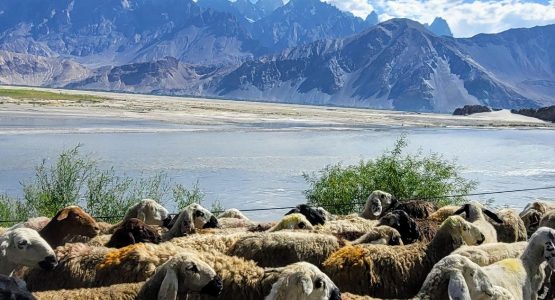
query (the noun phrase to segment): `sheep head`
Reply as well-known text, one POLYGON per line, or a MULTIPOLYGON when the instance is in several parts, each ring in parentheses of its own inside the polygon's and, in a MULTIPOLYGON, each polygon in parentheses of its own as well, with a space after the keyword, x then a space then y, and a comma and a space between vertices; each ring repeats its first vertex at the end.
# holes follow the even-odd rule
POLYGON ((472 245, 478 245, 484 242, 485 238, 479 227, 467 221, 459 216, 451 216, 443 222, 438 231, 438 234, 446 232, 450 234, 452 239, 461 245, 463 244, 472 245))
POLYGON ((275 226, 272 227, 267 231, 272 232, 287 229, 306 229, 313 230, 314 228, 305 216, 299 213, 293 213, 283 217, 275 226))
POLYGON ((169 213, 163 206, 156 201, 152 199, 144 199, 139 202, 130 208, 128 210, 124 219, 125 220, 132 218, 136 218, 150 225, 156 225, 160 226, 164 225, 164 222, 168 222, 169 213))
MULTIPOLYGON (((39 235, 37 231, 27 228, 18 228, 5 232, 0 238, 0 257, 11 265, 19 265, 33 268, 38 266, 39 267, 46 270, 52 270, 57 266, 58 261, 53 250, 49 244, 39 235)), ((2 270, 2 273, 9 274, 10 270, 2 270)))
POLYGON ((192 253, 185 252, 174 256, 156 269, 155 273, 142 288, 140 293, 149 299, 155 298, 162 299, 178 299, 185 298, 188 292, 207 294, 213 296, 217 296, 221 293, 223 286, 221 279, 211 267, 192 253))
POLYGON ((50 230, 55 231, 57 235, 64 235, 65 238, 76 236, 84 236, 90 238, 97 236, 100 232, 100 228, 95 219, 78 206, 68 206, 68 207, 61 209, 41 231, 41 234, 50 230))
POLYGON ((384 225, 389 226, 397 230, 401 235, 404 244, 408 244, 412 243, 416 241, 420 238, 420 234, 415 220, 408 215, 405 211, 399 210, 394 210, 384 215, 379 221, 378 225, 384 225))
POLYGON ((127 220, 120 224, 111 237, 109 241, 105 246, 110 247, 120 248, 132 244, 144 242, 150 243, 154 243, 158 244, 161 240, 161 236, 156 229, 146 224, 142 221, 136 218, 132 218, 127 220))
POLYGON ((454 214, 457 215, 464 213, 467 215, 465 219, 472 222, 481 219, 485 219, 484 214, 486 215, 494 221, 501 224, 503 223, 503 220, 495 213, 490 210, 486 209, 480 202, 472 201, 461 206, 454 214))
POLYGON ((313 225, 321 225, 325 224, 326 220, 326 217, 321 211, 306 204, 300 204, 295 208, 291 210, 287 213, 284 215, 289 215, 295 213, 299 213, 305 216, 309 222, 313 225))
POLYGON ((392 205, 395 200, 391 194, 378 190, 372 192, 368 198, 363 211, 360 216, 367 219, 378 219, 384 211, 385 211, 392 205))
POLYGON ((342 298, 338 288, 329 277, 312 264, 305 262, 301 262, 292 264, 283 268, 279 268, 280 274, 277 281, 273 284, 270 294, 264 299, 269 300, 276 300, 280 299, 299 300, 303 299, 312 300, 338 300, 342 298))

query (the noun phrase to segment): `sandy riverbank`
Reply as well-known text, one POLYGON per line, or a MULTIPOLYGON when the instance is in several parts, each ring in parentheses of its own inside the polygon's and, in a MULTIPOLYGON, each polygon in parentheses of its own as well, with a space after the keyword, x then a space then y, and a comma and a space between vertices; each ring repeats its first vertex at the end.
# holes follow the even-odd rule
POLYGON ((0 113, 4 115, 17 116, 17 115, 34 116, 93 118, 111 118, 168 122, 173 124, 196 125, 208 126, 212 125, 251 126, 267 127, 286 123, 301 127, 343 127, 348 128, 382 126, 433 127, 480 127, 555 128, 555 124, 528 117, 512 114, 506 111, 479 114, 471 116, 455 116, 444 114, 414 113, 379 110, 325 107, 223 100, 131 94, 33 88, 26 88, 0 86, 0 88, 19 89, 31 89, 76 95, 89 95, 106 98, 101 101, 85 101, 81 97, 75 100, 17 99, 6 97, 0 97, 0 113))

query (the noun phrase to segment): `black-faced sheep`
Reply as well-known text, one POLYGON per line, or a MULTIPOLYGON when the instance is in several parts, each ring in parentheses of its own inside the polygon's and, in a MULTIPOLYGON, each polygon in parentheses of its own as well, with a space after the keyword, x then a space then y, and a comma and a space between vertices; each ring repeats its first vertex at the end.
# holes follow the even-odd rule
POLYGON ((60 210, 39 233, 53 248, 60 246, 77 237, 83 237, 87 239, 93 238, 99 234, 100 230, 95 220, 78 206, 70 206, 60 210))
POLYGON ((34 268, 39 267, 46 270, 50 270, 56 267, 58 262, 54 252, 50 245, 33 229, 25 228, 16 228, 5 232, 0 238, 0 274, 8 275, 18 267, 23 266, 34 268))
POLYGON ((286 213, 285 215, 289 215, 295 213, 299 213, 305 216, 309 222, 313 225, 321 225, 325 224, 326 220, 326 217, 321 211, 306 204, 301 204, 299 205, 298 205, 293 209, 286 213))
POLYGON ((264 234, 258 234, 246 236, 238 239, 229 250, 227 254, 253 260, 260 266, 265 267, 280 267, 301 261, 305 261, 320 267, 330 254, 346 244, 332 235, 303 232, 280 231, 264 234))
POLYGON ((375 297, 390 298, 407 298, 415 296, 434 264, 457 248, 465 244, 473 245, 480 244, 484 241, 484 236, 476 225, 466 221, 459 216, 452 216, 443 222, 436 235, 430 243, 418 243, 402 246, 370 245, 345 246, 330 256, 324 263, 324 271, 343 291, 375 297))
POLYGON ((144 242, 151 243, 156 243, 156 244, 161 242, 161 237, 156 229, 146 224, 142 221, 135 218, 131 218, 124 221, 118 227, 112 235, 110 239, 106 245, 107 247, 118 248, 124 247, 132 244, 144 242))
POLYGON ((141 299, 145 300, 156 299, 186 299, 188 293, 200 293, 214 296, 218 296, 221 292, 223 284, 221 280, 216 274, 213 268, 197 257, 197 254, 184 252, 176 255, 158 267, 153 276, 149 278, 146 282, 140 283, 117 284, 109 287, 105 287, 82 289, 63 290, 40 292, 36 292, 35 295, 38 299, 51 300, 95 299, 100 300, 118 299, 121 300, 141 299))
POLYGON ((389 226, 397 230, 401 235, 404 244, 409 244, 418 241, 428 242, 432 240, 436 233, 439 225, 432 221, 423 219, 416 220, 411 217, 403 210, 394 210, 384 215, 380 220, 379 225, 384 225, 389 226))
POLYGON ((504 221, 500 219, 498 215, 491 211, 487 209, 479 202, 474 201, 469 203, 462 205, 460 209, 455 212, 455 214, 464 214, 466 220, 480 227, 486 238, 485 243, 497 243, 497 232, 494 227, 485 217, 486 216, 501 225, 504 221))
POLYGON ((0 299, 11 300, 37 300, 27 288, 25 282, 17 278, 4 275, 0 274, 0 299))

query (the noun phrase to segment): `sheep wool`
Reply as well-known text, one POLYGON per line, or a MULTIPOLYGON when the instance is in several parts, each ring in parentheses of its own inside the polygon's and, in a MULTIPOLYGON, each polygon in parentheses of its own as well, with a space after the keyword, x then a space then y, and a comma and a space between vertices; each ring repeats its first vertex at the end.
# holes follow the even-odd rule
POLYGON ((260 266, 265 267, 282 267, 293 263, 305 261, 320 267, 327 257, 346 244, 332 235, 321 234, 305 232, 279 231, 281 232, 264 233, 242 237, 235 242, 227 254, 253 260, 260 266))
POLYGON ((447 205, 440 208, 431 214, 428 218, 430 220, 440 223, 442 222, 450 216, 454 214, 460 207, 460 206, 451 205, 447 205))
POLYGON ((494 221, 487 217, 488 221, 493 225, 497 233, 497 238, 499 242, 509 243, 523 241, 527 241, 527 234, 526 227, 523 221, 515 210, 511 209, 502 209, 496 213, 503 222, 504 223, 498 223, 494 221))
POLYGON ((392 298, 407 298, 415 296, 434 264, 442 258, 448 255, 463 244, 481 244, 485 238, 478 227, 458 216, 451 216, 443 223, 434 239, 428 244, 420 242, 403 246, 369 245, 346 246, 331 255, 323 264, 324 270, 342 291, 363 295, 369 295, 373 297, 392 298))
POLYGON ((284 216, 277 224, 268 230, 268 232, 272 232, 287 229, 306 229, 310 230, 315 229, 305 216, 299 213, 294 213, 289 215, 284 216))
POLYGON ((466 257, 479 266, 486 266, 505 259, 512 258, 517 258, 521 256, 527 246, 528 242, 516 242, 512 243, 493 243, 471 246, 463 246, 453 252, 453 254, 457 254, 466 257))

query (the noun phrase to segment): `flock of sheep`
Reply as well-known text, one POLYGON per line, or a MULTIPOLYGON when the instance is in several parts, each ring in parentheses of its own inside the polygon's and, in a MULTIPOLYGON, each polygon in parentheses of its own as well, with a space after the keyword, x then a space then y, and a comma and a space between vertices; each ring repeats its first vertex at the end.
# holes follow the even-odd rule
POLYGON ((323 209, 301 204, 274 223, 255 223, 234 208, 216 216, 198 204, 189 205, 172 219, 164 207, 150 199, 142 200, 129 209, 122 221, 116 224, 98 222, 79 207, 73 206, 62 209, 52 219, 40 217, 0 230, 0 299, 258 299, 281 300, 398 299, 553 299, 555 291, 552 287, 551 271, 555 263, 555 203, 544 201, 531 202, 520 214, 510 208, 494 212, 476 202, 438 208, 431 203, 423 201, 399 202, 387 192, 373 191, 360 215, 335 216, 323 209))

